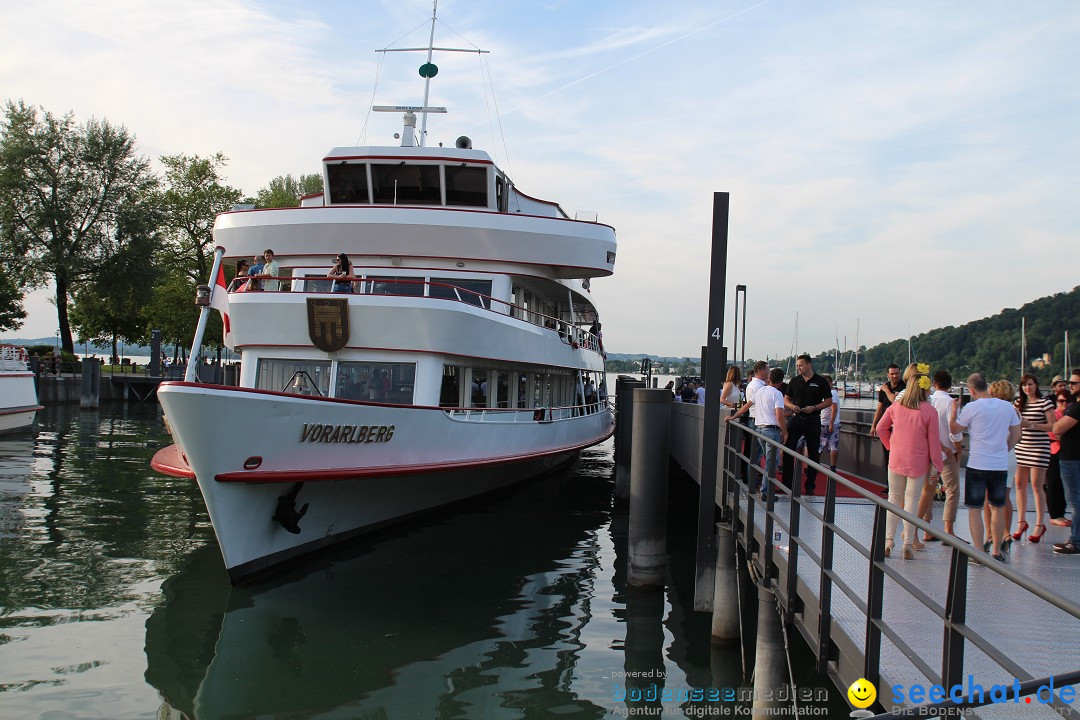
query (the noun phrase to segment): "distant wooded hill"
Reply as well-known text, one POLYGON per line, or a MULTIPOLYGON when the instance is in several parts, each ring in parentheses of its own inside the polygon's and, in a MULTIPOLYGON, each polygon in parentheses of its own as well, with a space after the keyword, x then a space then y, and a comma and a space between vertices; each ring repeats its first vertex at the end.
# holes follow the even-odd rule
MULTIPOLYGON (((1071 291, 1041 298, 1016 309, 1007 308, 995 315, 961 325, 940 328, 912 337, 911 344, 915 360, 931 364, 933 370, 944 368, 949 370, 958 382, 974 371, 983 372, 991 381, 1002 377, 1016 382, 1020 376, 1021 352, 1021 321, 1026 323, 1026 370, 1040 378, 1044 386, 1052 376, 1062 373, 1064 357, 1064 331, 1069 330, 1073 367, 1080 367, 1080 285, 1071 291), (1044 363, 1044 355, 1049 355, 1049 361, 1044 363)), ((904 367, 908 357, 908 339, 898 339, 868 348, 863 347, 859 356, 860 375, 864 378, 884 378, 889 364, 894 362, 904 367)), ((646 355, 610 354, 608 366, 611 370, 615 358, 619 367, 639 364, 642 357, 651 357, 655 365, 666 361, 675 366, 697 364, 700 358, 661 358, 646 355)), ((841 359, 840 368, 835 367, 831 349, 815 355, 814 362, 817 372, 843 375, 853 364, 853 352, 841 359)), ((772 366, 787 367, 791 358, 769 359, 772 366)))

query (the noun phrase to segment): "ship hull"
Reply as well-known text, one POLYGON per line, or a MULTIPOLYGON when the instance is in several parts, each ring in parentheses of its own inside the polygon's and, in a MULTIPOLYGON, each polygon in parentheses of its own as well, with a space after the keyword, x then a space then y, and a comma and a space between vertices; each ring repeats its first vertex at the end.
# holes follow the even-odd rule
POLYGON ((153 462, 156 469, 173 475, 193 477, 200 485, 231 580, 238 582, 278 564, 366 532, 546 473, 573 459, 579 449, 602 441, 611 434, 611 416, 607 410, 551 420, 549 415, 531 410, 477 413, 457 418, 440 408, 390 405, 297 396, 264 391, 184 383, 165 383, 157 391, 177 446, 161 451, 153 462))

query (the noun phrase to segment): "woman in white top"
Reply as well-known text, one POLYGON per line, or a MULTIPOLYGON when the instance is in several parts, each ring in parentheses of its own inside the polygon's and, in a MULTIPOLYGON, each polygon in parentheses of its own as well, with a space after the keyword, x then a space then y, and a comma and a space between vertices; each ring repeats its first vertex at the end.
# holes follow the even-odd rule
POLYGON ((733 365, 729 367, 723 387, 720 400, 723 405, 730 408, 736 408, 741 404, 742 394, 740 389, 741 375, 739 368, 733 365))

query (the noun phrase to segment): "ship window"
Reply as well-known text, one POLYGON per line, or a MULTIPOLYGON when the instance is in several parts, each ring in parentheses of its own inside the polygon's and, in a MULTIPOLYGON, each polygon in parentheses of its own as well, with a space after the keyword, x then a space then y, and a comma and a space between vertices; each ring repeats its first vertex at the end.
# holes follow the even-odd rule
POLYGON ((329 361, 298 360, 261 358, 258 365, 255 387, 259 389, 295 394, 317 396, 325 396, 329 395, 331 365, 329 361))
POLYGON ((419 204, 442 205, 439 178, 439 167, 435 165, 408 165, 403 162, 398 164, 371 164, 373 200, 377 204, 419 204))
POLYGON ((366 280, 367 293, 374 295, 389 295, 412 296, 420 297, 424 295, 424 279, 414 277, 373 277, 369 276, 366 280))
POLYGON ((429 296, 435 298, 459 300, 466 303, 480 307, 489 308, 490 300, 486 296, 490 296, 492 289, 492 282, 488 280, 472 280, 449 278, 443 278, 431 277, 429 296))
POLYGON ((332 281, 324 275, 311 275, 309 274, 305 276, 304 286, 304 290, 308 292, 331 292, 332 281))
POLYGON ((327 167, 330 186, 330 204, 368 203, 367 164, 345 163, 343 164, 328 164, 327 167))
POLYGON ((336 397, 347 399, 372 401, 407 405, 413 403, 413 392, 415 381, 415 363, 338 362, 336 380, 336 397))
POLYGON ((445 165, 446 199, 446 205, 487 207, 487 171, 486 167, 453 166, 445 165))
POLYGON ((461 379, 463 374, 464 368, 452 365, 444 365, 441 383, 439 405, 442 407, 461 407, 463 404, 460 394, 461 390, 461 379))
POLYGON ((488 407, 489 386, 488 379, 488 371, 485 369, 474 368, 472 372, 471 403, 472 407, 488 407))

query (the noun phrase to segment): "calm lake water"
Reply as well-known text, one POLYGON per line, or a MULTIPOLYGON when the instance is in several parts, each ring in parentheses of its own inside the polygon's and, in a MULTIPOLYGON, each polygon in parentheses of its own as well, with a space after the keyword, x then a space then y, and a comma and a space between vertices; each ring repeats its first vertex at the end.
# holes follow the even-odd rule
MULTIPOLYGON (((745 687, 740 652, 710 649, 708 615, 690 610, 697 488, 684 478, 673 478, 669 502, 670 583, 664 592, 628 591, 625 585, 626 518, 613 510, 611 442, 588 450, 571 470, 343 546, 256 584, 233 589, 228 582, 201 497, 192 482, 159 476, 147 464, 155 451, 169 442, 157 405, 114 404, 86 413, 73 406, 48 406, 32 433, 0 439, 0 718, 601 718, 628 714, 625 672, 639 672, 651 679, 628 682, 679 690, 745 687)), ((829 716, 844 717, 849 711, 827 679, 816 676, 800 640, 793 635, 795 679, 799 687, 830 688, 829 716)), ((653 703, 666 717, 697 716, 721 703, 653 703)))

